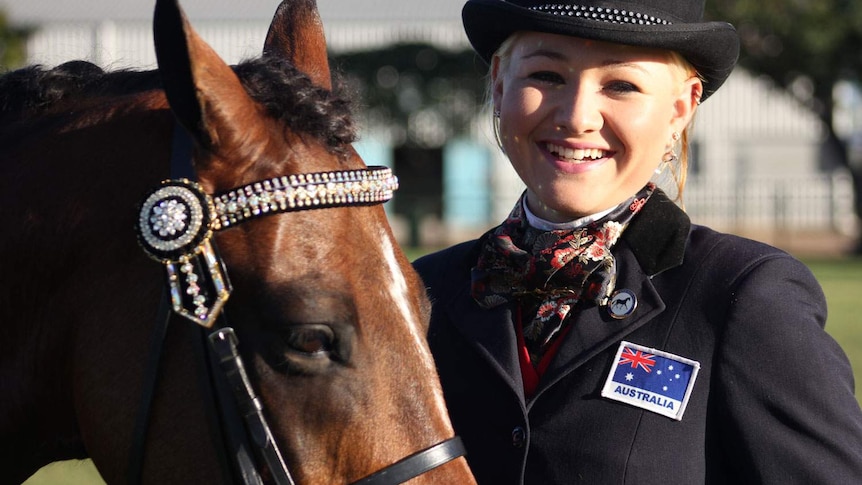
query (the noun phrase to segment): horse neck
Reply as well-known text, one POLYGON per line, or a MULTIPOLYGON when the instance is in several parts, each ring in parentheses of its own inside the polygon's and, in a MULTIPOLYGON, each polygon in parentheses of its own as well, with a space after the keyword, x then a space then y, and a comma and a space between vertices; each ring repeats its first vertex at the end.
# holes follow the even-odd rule
MULTIPOLYGON (((0 135, 0 217, 12 230, 4 232, 0 242, 0 376, 0 389, 5 398, 0 400, 0 433, 14 451, 0 458, 3 470, 32 470, 52 460, 83 457, 83 444, 78 430, 82 427, 75 407, 88 402, 86 384, 106 368, 135 368, 134 363, 123 361, 135 344, 128 338, 145 336, 132 333, 115 341, 124 354, 112 362, 113 351, 102 352, 121 320, 137 321, 136 313, 152 314, 152 310, 133 301, 115 301, 118 287, 137 286, 139 299, 146 300, 159 295, 151 286, 143 286, 132 275, 152 272, 136 246, 132 229, 134 206, 145 184, 153 184, 166 172, 167 146, 157 139, 170 129, 166 116, 142 107, 142 98, 130 99, 107 113, 98 110, 99 102, 72 111, 72 116, 54 115, 23 120, 0 135)), ((119 392, 130 372, 115 373, 119 392)))

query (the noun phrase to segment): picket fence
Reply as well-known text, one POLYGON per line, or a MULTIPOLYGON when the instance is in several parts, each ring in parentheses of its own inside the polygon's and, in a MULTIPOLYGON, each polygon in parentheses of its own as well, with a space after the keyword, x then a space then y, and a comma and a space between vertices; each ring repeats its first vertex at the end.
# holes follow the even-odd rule
POLYGON ((829 231, 845 235, 855 234, 858 223, 854 210, 854 195, 852 179, 849 174, 838 171, 832 174, 798 176, 754 177, 733 183, 694 176, 689 178, 683 201, 684 207, 694 222, 726 230, 746 231, 769 230, 800 231, 829 231))

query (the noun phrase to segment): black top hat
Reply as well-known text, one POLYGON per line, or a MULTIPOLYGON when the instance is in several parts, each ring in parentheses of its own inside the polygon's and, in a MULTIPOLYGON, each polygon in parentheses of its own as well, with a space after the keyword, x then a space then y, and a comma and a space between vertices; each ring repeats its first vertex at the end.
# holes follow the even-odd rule
POLYGON ((462 16, 467 36, 477 53, 488 63, 503 41, 516 31, 532 31, 559 34, 629 45, 667 49, 677 52, 693 65, 704 81, 703 100, 715 92, 727 78, 735 65, 739 54, 739 38, 733 26, 725 22, 702 22, 704 0, 551 0, 554 2, 530 0, 468 0, 463 9, 462 16))

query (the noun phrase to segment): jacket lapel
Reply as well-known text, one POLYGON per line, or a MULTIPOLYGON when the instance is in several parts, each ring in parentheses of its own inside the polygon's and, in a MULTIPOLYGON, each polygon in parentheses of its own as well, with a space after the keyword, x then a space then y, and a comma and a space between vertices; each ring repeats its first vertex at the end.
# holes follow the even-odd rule
POLYGON ((484 309, 477 304, 471 294, 470 270, 476 263, 483 239, 481 238, 464 251, 454 264, 447 268, 447 275, 441 279, 446 285, 439 293, 439 300, 435 306, 444 310, 446 317, 474 348, 477 352, 501 377, 523 401, 523 384, 517 352, 517 339, 514 325, 511 305, 502 305, 489 309, 484 309))
POLYGON ((611 346, 615 345, 627 335, 646 324, 667 308, 660 296, 656 291, 648 275, 644 273, 628 248, 621 248, 616 252, 619 270, 616 289, 629 289, 636 295, 637 305, 633 315, 619 320, 612 318, 605 308, 591 306, 577 314, 571 328, 542 378, 536 393, 536 397, 563 377, 611 346))
POLYGON ((484 309, 479 306, 468 292, 457 295, 447 307, 448 317, 482 357, 512 388, 523 400, 523 384, 517 352, 517 339, 510 305, 502 305, 489 309, 484 309))

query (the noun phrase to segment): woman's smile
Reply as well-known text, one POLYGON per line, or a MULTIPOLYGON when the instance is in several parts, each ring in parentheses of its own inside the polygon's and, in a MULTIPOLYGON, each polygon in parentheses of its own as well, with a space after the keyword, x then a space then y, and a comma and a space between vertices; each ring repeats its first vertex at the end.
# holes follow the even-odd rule
POLYGON ((539 145, 540 149, 546 152, 550 163, 557 169, 563 172, 573 174, 586 172, 594 169, 607 161, 612 156, 612 152, 597 148, 575 148, 565 146, 551 142, 547 142, 539 145))

